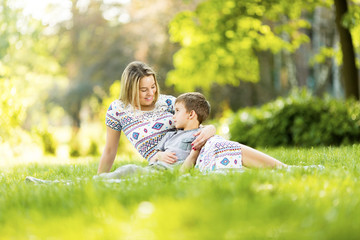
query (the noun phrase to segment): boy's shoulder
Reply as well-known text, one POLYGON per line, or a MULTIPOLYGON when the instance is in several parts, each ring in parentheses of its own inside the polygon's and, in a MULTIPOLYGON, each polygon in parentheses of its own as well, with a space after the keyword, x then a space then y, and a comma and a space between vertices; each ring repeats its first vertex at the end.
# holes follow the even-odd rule
POLYGON ((166 139, 170 138, 174 135, 176 134, 177 130, 178 129, 173 128, 175 129, 169 129, 164 136, 164 140, 166 137, 166 139))
POLYGON ((200 129, 198 127, 197 129, 187 130, 176 129, 175 132, 171 132, 171 136, 170 134, 169 136, 183 139, 184 138, 188 139, 191 138, 194 140, 195 138, 194 134, 200 129))

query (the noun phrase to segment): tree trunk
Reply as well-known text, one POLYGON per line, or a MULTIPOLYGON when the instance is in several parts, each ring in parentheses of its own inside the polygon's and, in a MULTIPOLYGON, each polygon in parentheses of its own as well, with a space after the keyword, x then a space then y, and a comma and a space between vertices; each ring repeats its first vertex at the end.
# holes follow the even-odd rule
POLYGON ((259 81, 256 85, 256 89, 258 98, 257 100, 257 104, 263 104, 269 101, 274 99, 276 95, 273 78, 274 77, 273 70, 274 63, 273 62, 274 58, 272 53, 269 51, 257 51, 256 54, 258 59, 259 65, 259 71, 260 79, 259 81))
POLYGON ((359 87, 358 74, 355 61, 355 56, 352 38, 349 29, 346 29, 342 24, 343 16, 347 13, 348 9, 346 0, 335 0, 336 22, 337 28, 339 33, 342 53, 343 55, 343 59, 342 74, 345 92, 345 97, 348 98, 353 97, 359 100, 359 87))

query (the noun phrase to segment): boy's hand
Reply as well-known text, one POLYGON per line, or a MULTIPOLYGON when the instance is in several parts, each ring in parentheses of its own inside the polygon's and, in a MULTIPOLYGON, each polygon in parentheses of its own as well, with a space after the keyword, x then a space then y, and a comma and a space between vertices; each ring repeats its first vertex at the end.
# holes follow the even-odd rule
POLYGON ((205 144, 208 139, 214 136, 216 132, 216 128, 212 125, 208 125, 206 126, 193 135, 198 137, 192 142, 192 148, 195 150, 200 150, 205 144))
POLYGON ((195 166, 197 159, 199 155, 199 151, 195 150, 192 150, 189 155, 185 160, 182 165, 180 169, 180 172, 185 172, 189 170, 195 166))
POLYGON ((157 155, 157 160, 160 161, 170 164, 172 164, 176 162, 177 161, 177 157, 175 153, 171 152, 158 152, 157 155))

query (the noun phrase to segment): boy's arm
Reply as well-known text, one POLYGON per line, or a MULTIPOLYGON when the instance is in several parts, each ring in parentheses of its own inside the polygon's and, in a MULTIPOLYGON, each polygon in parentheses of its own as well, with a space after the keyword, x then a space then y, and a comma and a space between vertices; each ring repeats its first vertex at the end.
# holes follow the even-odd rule
POLYGON ((154 163, 152 162, 160 161, 171 164, 175 163, 177 160, 176 154, 172 152, 170 152, 158 151, 150 160, 149 158, 149 163, 154 163))
POLYGON ((191 151, 188 157, 186 158, 181 167, 180 170, 182 172, 188 171, 189 169, 193 168, 195 164, 200 151, 198 150, 191 150, 191 151))

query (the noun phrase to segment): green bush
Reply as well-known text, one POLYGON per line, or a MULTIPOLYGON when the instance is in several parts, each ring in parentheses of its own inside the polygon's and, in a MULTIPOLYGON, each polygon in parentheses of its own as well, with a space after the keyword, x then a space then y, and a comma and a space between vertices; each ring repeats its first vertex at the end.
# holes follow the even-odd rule
POLYGON ((231 139, 251 146, 311 146, 348 144, 360 141, 360 102, 353 100, 342 100, 334 99, 328 96, 321 98, 314 97, 308 92, 304 90, 300 91, 296 91, 287 98, 280 98, 259 108, 246 108, 239 111, 231 117, 229 126, 231 139))
POLYGON ((43 148, 43 152, 46 154, 52 155, 56 155, 57 143, 51 132, 50 132, 46 129, 36 129, 34 130, 40 138, 42 143, 43 148))
POLYGON ((99 149, 98 144, 95 140, 91 140, 91 141, 88 151, 87 155, 94 156, 99 156, 100 154, 100 153, 99 149))

